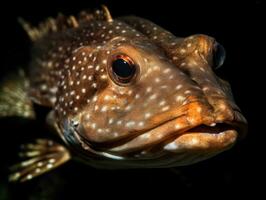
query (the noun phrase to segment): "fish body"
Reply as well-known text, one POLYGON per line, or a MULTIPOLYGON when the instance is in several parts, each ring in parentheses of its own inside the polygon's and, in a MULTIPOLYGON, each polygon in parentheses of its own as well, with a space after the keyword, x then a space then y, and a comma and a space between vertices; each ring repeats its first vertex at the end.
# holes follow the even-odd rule
MULTIPOLYGON (((79 157, 91 166, 102 168, 157 168, 181 166, 195 163, 213 156, 231 147, 246 131, 246 121, 237 105, 235 104, 229 84, 215 74, 215 69, 221 66, 225 58, 225 53, 223 47, 211 37, 204 35, 194 35, 184 38, 177 37, 148 20, 133 16, 121 17, 113 20, 107 8, 103 9, 94 13, 83 12, 77 17, 69 17, 59 16, 55 19, 49 19, 35 29, 26 23, 22 23, 33 41, 32 58, 27 75, 29 83, 27 93, 32 102, 52 109, 47 120, 55 128, 67 147, 41 140, 37 141, 36 145, 44 145, 48 149, 52 147, 61 155, 60 162, 52 157, 45 158, 46 164, 53 168, 70 159, 71 155, 79 157)), ((12 176, 12 180, 28 180, 46 171, 37 167, 40 160, 35 160, 33 164, 41 173, 19 173, 12 176)), ((33 149, 26 146, 27 151, 33 149)))

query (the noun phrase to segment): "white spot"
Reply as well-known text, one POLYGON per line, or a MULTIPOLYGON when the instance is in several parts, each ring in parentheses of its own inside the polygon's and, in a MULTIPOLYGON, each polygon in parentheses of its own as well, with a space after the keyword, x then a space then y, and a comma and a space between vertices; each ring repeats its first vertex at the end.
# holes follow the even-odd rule
POLYGON ((53 166, 53 164, 50 163, 45 166, 49 169, 51 169, 53 166))
POLYGON ((77 111, 79 109, 76 107, 75 106, 74 111, 77 111))
POLYGON ((187 90, 183 93, 187 94, 191 94, 191 91, 189 90, 187 90))
POLYGON ((47 85, 46 84, 42 84, 40 88, 42 89, 40 90, 44 90, 42 91, 47 90, 47 85))
POLYGON ((200 70, 203 72, 205 72, 205 69, 202 67, 200 67, 200 70))
POLYGON ((97 88, 97 84, 95 83, 93 83, 92 86, 93 88, 97 88))
POLYGON ((154 94, 150 96, 149 99, 152 100, 156 99, 157 98, 157 94, 154 94))
POLYGON ((91 74, 88 78, 89 81, 90 79, 90 82, 93 78, 93 76, 91 74))
POLYGON ((188 48, 192 46, 191 45, 193 44, 189 43, 187 45, 188 48))
POLYGON ((28 174, 27 177, 28 180, 32 179, 33 176, 30 174, 28 174))
POLYGON ((193 137, 190 141, 190 145, 195 145, 199 143, 199 140, 197 138, 193 137))
POLYGON ((101 62, 104 64, 108 63, 107 62, 107 60, 105 59, 101 62))
POLYGON ((166 101, 164 100, 160 102, 159 105, 160 106, 164 106, 166 103, 166 101))
POLYGON ((75 91, 73 89, 70 93, 71 96, 72 94, 72 97, 75 93, 75 91))
POLYGON ((140 137, 140 138, 145 139, 146 139, 150 138, 151 134, 149 133, 145 133, 147 134, 142 134, 140 137))
POLYGON ((108 110, 108 106, 104 106, 101 108, 101 112, 106 112, 108 110))
POLYGON ((105 95, 104 98, 104 100, 110 100, 111 98, 111 96, 107 95, 105 95))
POLYGON ((130 105, 126 106, 125 110, 128 111, 129 111, 133 108, 131 107, 133 106, 130 105))
POLYGON ((43 162, 38 162, 37 165, 39 167, 43 166, 43 162))
POLYGON ((209 87, 203 87, 203 91, 206 91, 210 89, 209 87))
POLYGON ((165 111, 169 110, 170 107, 168 106, 163 107, 162 109, 160 110, 165 111))
POLYGON ((130 127, 135 125, 135 121, 130 121, 126 123, 126 127, 130 127))
POLYGON ((143 121, 139 121, 141 122, 138 122, 138 126, 142 126, 140 127, 144 126, 144 122, 143 121))
POLYGON ((163 85, 159 87, 163 89, 169 88, 168 87, 167 85, 163 85))
POLYGON ((102 133, 103 131, 103 130, 99 128, 100 129, 97 129, 98 134, 99 133, 102 133))
POLYGON ((84 88, 83 87, 81 91, 83 92, 81 93, 86 93, 86 89, 84 88))
POLYGON ((176 96, 175 100, 178 102, 181 102, 185 100, 185 97, 180 95, 176 96))
POLYGON ((114 118, 110 118, 108 121, 108 124, 112 124, 114 120, 112 119, 114 118))
POLYGON ((152 87, 147 87, 146 90, 147 94, 148 93, 152 91, 152 87))
POLYGON ((135 99, 139 99, 140 97, 139 93, 138 95, 137 93, 135 96, 135 99))
POLYGON ((89 115, 91 114, 87 114, 86 113, 85 120, 89 120, 91 116, 89 115))
POLYGON ((163 70, 163 74, 164 72, 165 74, 170 72, 171 71, 168 67, 167 69, 163 70))
POLYGON ((122 120, 118 120, 116 124, 119 125, 123 124, 122 123, 122 120))
POLYGON ((87 75, 83 75, 82 79, 85 80, 87 77, 87 75))
POLYGON ((172 142, 164 146, 164 149, 167 150, 176 150, 178 147, 176 143, 174 142, 172 142))
POLYGON ((216 126, 216 123, 211 123, 210 126, 212 127, 216 126))
POLYGON ((186 64, 187 63, 183 62, 179 65, 181 66, 185 66, 186 64))
POLYGON ((183 86, 184 85, 180 84, 178 85, 177 85, 175 89, 178 90, 182 88, 183 86))
POLYGON ((155 78, 155 82, 158 83, 161 81, 160 78, 155 78))
POLYGON ((96 127, 96 123, 92 123, 91 126, 94 130, 96 127))
POLYGON ((104 75, 101 75, 101 79, 103 80, 107 79, 107 77, 104 73, 104 75))
POLYGON ((47 161, 50 163, 55 163, 56 160, 53 158, 52 158, 47 161))
POLYGON ((76 97, 77 100, 81 98, 80 97, 78 94, 76 97))
POLYGON ((145 119, 149 118, 151 115, 151 113, 145 113, 144 118, 145 116, 145 119))

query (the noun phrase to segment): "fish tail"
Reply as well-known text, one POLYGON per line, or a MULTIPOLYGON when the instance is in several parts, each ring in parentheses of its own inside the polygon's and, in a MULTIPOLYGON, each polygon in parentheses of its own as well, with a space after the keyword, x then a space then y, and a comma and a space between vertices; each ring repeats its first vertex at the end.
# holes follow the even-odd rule
POLYGON ((10 167, 11 175, 10 173, 9 180, 11 182, 24 182, 56 168, 66 162, 71 158, 69 151, 62 145, 55 142, 51 140, 45 139, 37 139, 35 143, 26 144, 21 146, 22 151, 19 156, 25 159, 23 161, 10 167))
POLYGON ((29 97, 27 92, 29 87, 29 82, 25 75, 24 71, 22 70, 18 70, 18 72, 9 75, 2 80, 0 84, 0 117, 21 117, 25 118, 34 119, 35 117, 35 113, 33 108, 33 104, 29 97))

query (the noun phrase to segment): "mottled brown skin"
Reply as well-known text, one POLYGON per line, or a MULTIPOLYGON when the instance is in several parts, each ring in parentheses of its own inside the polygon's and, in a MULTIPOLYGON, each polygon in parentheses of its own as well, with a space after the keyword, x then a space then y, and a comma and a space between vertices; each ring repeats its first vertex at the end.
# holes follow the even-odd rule
POLYGON ((47 34, 34 42, 32 61, 29 71, 31 87, 30 94, 34 102, 52 109, 50 121, 56 126, 60 136, 76 153, 80 157, 92 166, 104 168, 171 167, 191 164, 215 155, 231 147, 245 131, 246 121, 233 99, 229 84, 215 75, 213 58, 218 44, 214 39, 205 35, 195 35, 185 38, 179 38, 147 20, 136 17, 124 17, 113 20, 83 19, 78 21, 78 26, 57 31, 47 34), (112 63, 116 57, 121 55, 129 58, 136 67, 136 73, 129 83, 123 84, 116 80, 112 71, 112 63))

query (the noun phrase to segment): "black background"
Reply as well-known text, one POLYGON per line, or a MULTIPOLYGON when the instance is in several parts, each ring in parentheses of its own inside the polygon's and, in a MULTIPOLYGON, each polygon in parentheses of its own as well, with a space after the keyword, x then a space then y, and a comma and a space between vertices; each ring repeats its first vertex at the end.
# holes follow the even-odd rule
POLYGON ((178 36, 186 36, 198 33, 206 34, 214 37, 225 47, 227 54, 226 62, 222 68, 216 72, 231 83, 236 102, 241 108, 249 123, 249 135, 232 149, 216 157, 192 166, 181 167, 176 170, 163 169, 131 170, 108 171, 92 169, 79 163, 71 162, 53 171, 25 184, 7 184, 7 168, 11 163, 15 162, 19 144, 29 141, 33 138, 40 137, 53 137, 44 124, 45 116, 45 110, 39 108, 38 121, 34 122, 12 119, 1 119, 0 124, 0 131, 1 135, 0 144, 0 199, 59 199, 68 198, 72 199, 121 198, 156 198, 154 197, 180 199, 192 196, 208 198, 226 197, 231 198, 233 193, 237 199, 251 193, 253 199, 260 195, 265 196, 263 191, 265 187, 265 168, 263 169, 265 158, 264 122, 265 116, 264 102, 265 84, 264 72, 265 64, 265 38, 264 29, 266 24, 263 15, 266 11, 262 1, 198 1, 172 1, 168 0, 148 1, 118 1, 46 0, 30 2, 12 1, 1 1, 1 33, 0 37, 1 51, 0 73, 2 78, 9 71, 17 67, 26 65, 29 60, 29 54, 30 42, 26 35, 17 22, 17 18, 21 16, 34 24, 50 16, 55 16, 59 11, 68 14, 74 14, 85 8, 94 8, 103 3, 109 7, 113 17, 132 14, 149 19, 178 36))

